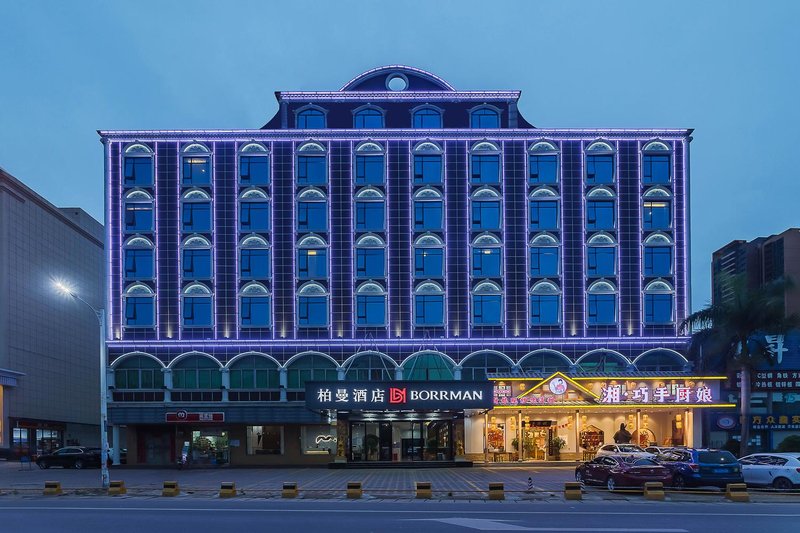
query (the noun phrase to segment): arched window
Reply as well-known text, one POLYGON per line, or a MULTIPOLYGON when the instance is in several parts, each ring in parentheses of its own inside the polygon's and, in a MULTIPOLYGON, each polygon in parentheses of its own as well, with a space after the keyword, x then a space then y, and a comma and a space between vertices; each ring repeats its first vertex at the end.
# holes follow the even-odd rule
POLYGON ((297 199, 297 232, 328 232, 328 207, 326 194, 321 190, 315 187, 308 187, 299 193, 297 199))
POLYGON ((529 229, 532 231, 553 231, 559 229, 559 196, 551 187, 543 186, 532 191, 529 197, 529 229))
POLYGON ((240 194, 239 213, 240 231, 245 232, 268 232, 271 227, 271 222, 269 198, 267 194, 259 188, 251 187, 240 194))
POLYGON ((440 185, 442 182, 442 151, 440 147, 431 142, 421 142, 414 149, 414 176, 413 180, 415 185, 422 185, 427 184, 440 185))
POLYGON ((213 271, 211 253, 211 244, 209 240, 201 235, 192 235, 184 240, 182 244, 182 255, 181 262, 183 279, 188 280, 212 280, 213 271))
POLYGON ((200 189, 191 189, 183 195, 181 203, 182 213, 182 231, 189 233, 211 233, 212 221, 211 199, 207 192, 200 189))
POLYGON ((239 184, 244 187, 255 186, 261 186, 265 187, 269 185, 270 177, 269 152, 264 146, 258 143, 249 143, 242 147, 239 154, 239 184))
POLYGON ((411 356, 404 361, 402 365, 403 371, 403 379, 413 381, 423 381, 454 380, 453 372, 454 364, 449 358, 437 352, 423 352, 411 356))
POLYGON ((385 198, 383 193, 378 189, 374 187, 366 187, 359 190, 355 196, 355 230, 360 232, 367 231, 385 231, 385 198))
POLYGON ((502 294, 502 290, 498 284, 490 281, 481 281, 472 291, 472 322, 474 326, 494 325, 498 325, 502 324, 503 314, 502 303, 503 299, 502 294))
POLYGON ((643 218, 642 223, 643 230, 647 231, 658 230, 667 230, 671 228, 672 224, 672 193, 664 187, 656 186, 647 190, 644 194, 644 198, 642 214, 643 218))
POLYGON ((496 108, 488 107, 482 107, 472 111, 470 115, 471 120, 470 121, 471 128, 476 129, 491 129, 500 128, 500 116, 498 111, 496 108))
POLYGON ((256 282, 250 282, 242 288, 239 295, 240 303, 240 323, 243 328, 266 328, 270 327, 272 323, 271 316, 271 296, 269 291, 263 284, 256 282))
POLYGON ((480 188, 472 194, 471 201, 471 227, 472 231, 499 231, 501 228, 501 214, 500 195, 495 189, 486 186, 480 188))
POLYGON ((212 293, 208 287, 200 283, 192 283, 183 290, 182 297, 182 325, 186 327, 210 327, 213 325, 212 302, 212 293))
POLYGON ((539 233, 531 239, 530 243, 529 264, 529 273, 531 277, 558 277, 560 269, 560 262, 559 258, 560 252, 558 240, 552 235, 548 233, 539 233))
POLYGON ((380 129, 384 128, 384 115, 382 110, 373 106, 359 109, 354 112, 354 129, 380 129))
POLYGON ((260 236, 253 234, 243 238, 240 244, 240 278, 244 280, 267 280, 271 278, 271 268, 270 245, 268 241, 260 236))
POLYGON ((372 234, 367 234, 360 237, 356 242, 356 278, 361 279, 380 279, 386 277, 386 245, 383 239, 379 236, 372 234))
POLYGON ((175 363, 171 368, 173 387, 175 389, 220 389, 222 385, 221 378, 220 365, 214 360, 209 357, 199 355, 195 356, 188 356, 175 363))
POLYGON ((615 165, 614 163, 615 151, 609 143, 601 141, 593 143, 586 148, 586 183, 589 185, 594 185, 613 184, 615 179, 615 165))
POLYGON ((558 325, 561 320, 561 291, 555 284, 548 281, 540 281, 531 288, 529 297, 530 301, 530 323, 533 326, 550 325, 558 325))
POLYGON ((386 325, 386 291, 378 284, 370 281, 361 284, 356 291, 356 325, 359 327, 381 327, 386 325))
POLYGON ((317 353, 306 353, 296 358, 287 365, 287 388, 292 389, 300 389, 304 388, 306 382, 315 381, 338 381, 338 370, 336 364, 329 358, 317 353))
POLYGON ((444 276, 444 244, 440 237, 433 234, 427 233, 417 238, 414 244, 414 277, 420 279, 442 279, 444 276))
POLYGON ((391 381, 395 379, 395 365, 387 356, 383 356, 375 352, 364 352, 353 356, 343 364, 345 371, 345 381, 391 381))
POLYGON ((306 142, 297 149, 296 183, 300 186, 311 185, 325 185, 328 181, 326 149, 319 143, 315 142, 306 142))
POLYGON ((327 278, 328 266, 327 252, 328 245, 321 237, 314 235, 308 235, 300 240, 297 245, 298 250, 297 275, 299 279, 322 279, 327 278))
POLYGON ((501 354, 489 350, 471 354, 461 361, 460 366, 462 367, 461 376, 461 381, 487 381, 487 374, 498 373, 511 373, 513 364, 509 358, 501 354))
POLYGON ((553 185, 558 183, 558 150, 554 144, 546 141, 540 141, 535 143, 529 148, 528 163, 529 171, 528 180, 529 184, 534 186, 543 185, 553 185))
POLYGON ((152 328, 155 324, 155 295, 152 289, 147 285, 140 283, 135 283, 126 289, 123 296, 125 313, 124 318, 124 326, 127 328, 152 328))
POLYGON ((587 276, 592 277, 599 277, 612 276, 616 275, 616 243, 613 237, 609 233, 601 232, 590 237, 587 243, 587 276))
POLYGON ((437 129, 442 128, 442 114, 440 110, 431 106, 425 106, 414 109, 412 113, 412 124, 414 129, 437 129))
POLYGON ((140 355, 127 357, 114 367, 114 389, 121 390, 163 389, 164 385, 164 380, 162 369, 164 367, 152 358, 140 355))
POLYGON ((126 147, 124 155, 124 185, 127 187, 151 187, 153 184, 153 151, 147 146, 139 143, 126 147))
POLYGON ((519 367, 522 372, 536 372, 551 373, 559 371, 564 372, 569 371, 572 365, 571 361, 563 354, 554 350, 540 349, 525 355, 519 362, 519 367))
POLYGON ((502 275, 502 244, 498 238, 490 233, 483 233, 474 238, 472 245, 471 274, 473 278, 500 278, 502 275))
POLYGON ((197 143, 193 143, 184 148, 182 155, 182 186, 198 187, 210 186, 211 182, 211 160, 209 148, 197 143))
POLYGON ((613 230, 615 227, 615 200, 616 196, 612 190, 606 187, 595 187, 588 192, 586 203, 586 229, 591 231, 602 230, 613 230))
POLYGON ((135 280, 149 280, 154 278, 154 247, 152 242, 148 239, 140 235, 131 236, 125 243, 124 250, 125 279, 130 281, 135 280))
POLYGON ((357 146, 355 158, 356 159, 354 183, 358 186, 369 185, 383 185, 385 181, 385 164, 384 149, 379 145, 373 142, 364 142, 357 146))
POLYGON ((230 389, 267 389, 278 390, 280 387, 280 372, 276 363, 272 360, 266 357, 253 354, 238 358, 229 365, 230 389))
POLYGON ((587 300, 588 325, 608 325, 615 324, 617 320, 617 299, 616 288, 611 282, 603 280, 598 280, 591 284, 588 289, 587 300))
POLYGON ((320 284, 312 281, 306 283, 300 287, 297 293, 298 301, 297 317, 299 327, 326 327, 328 324, 328 301, 329 295, 327 289, 320 284))
POLYGON ((637 370, 641 371, 660 372, 678 372, 685 371, 689 363, 685 357, 678 353, 667 349, 653 349, 639 355, 633 362, 637 370))
POLYGON ((644 275, 647 277, 659 277, 672 275, 673 271, 673 243, 671 238, 665 233, 657 232, 650 235, 645 239, 643 256, 644 264, 644 275))
POLYGON ((625 371, 631 363, 625 357, 618 353, 608 350, 599 349, 587 353, 580 357, 576 363, 581 372, 618 372, 625 371))
POLYGON ((473 185, 498 185, 500 182, 500 153, 499 149, 495 144, 483 141, 476 144, 471 151, 471 178, 470 183, 473 185))
POLYGON ((296 116, 296 129, 324 129, 326 126, 326 117, 325 112, 321 108, 309 106, 297 111, 296 116))
POLYGON ((425 187, 418 190, 414 193, 414 231, 442 231, 443 227, 443 202, 442 193, 437 189, 430 187, 425 187))
POLYGON ((414 322, 415 326, 423 327, 432 326, 444 326, 444 291, 440 284, 430 281, 426 281, 417 286, 414 295, 414 322))
POLYGON ((135 189, 125 194, 124 207, 125 213, 124 220, 126 232, 153 232, 153 197, 148 193, 140 189, 135 189))
POLYGON ((644 320, 645 324, 653 325, 658 324, 672 324, 674 321, 674 291, 671 285, 663 280, 654 280, 645 286, 644 291, 644 320))
POLYGON ((659 141, 653 141, 644 146, 642 157, 642 183, 646 185, 653 184, 669 184, 671 181, 671 150, 669 146, 663 142, 659 141))

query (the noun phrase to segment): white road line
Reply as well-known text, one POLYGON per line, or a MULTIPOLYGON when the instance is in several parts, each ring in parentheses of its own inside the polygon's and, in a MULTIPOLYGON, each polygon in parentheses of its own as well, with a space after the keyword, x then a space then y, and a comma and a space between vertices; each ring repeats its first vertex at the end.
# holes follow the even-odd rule
POLYGON ((433 521, 468 528, 485 531, 529 531, 552 532, 622 533, 688 533, 688 530, 684 529, 642 528, 623 528, 615 527, 611 528, 583 527, 527 527, 510 524, 505 521, 483 519, 463 518, 444 518, 440 519, 421 519, 418 521, 433 521))

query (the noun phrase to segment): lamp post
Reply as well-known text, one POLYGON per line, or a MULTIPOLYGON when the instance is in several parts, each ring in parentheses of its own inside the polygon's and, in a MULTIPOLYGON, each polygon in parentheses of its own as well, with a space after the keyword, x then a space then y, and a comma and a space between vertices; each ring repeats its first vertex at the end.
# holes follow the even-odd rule
POLYGON ((98 321, 99 326, 100 348, 100 409, 101 461, 101 484, 103 489, 108 489, 110 478, 107 462, 108 458, 107 417, 107 389, 105 335, 105 325, 106 321, 104 309, 97 309, 77 294, 68 286, 61 282, 55 282, 56 289, 63 294, 67 295, 87 306, 95 315, 98 321))

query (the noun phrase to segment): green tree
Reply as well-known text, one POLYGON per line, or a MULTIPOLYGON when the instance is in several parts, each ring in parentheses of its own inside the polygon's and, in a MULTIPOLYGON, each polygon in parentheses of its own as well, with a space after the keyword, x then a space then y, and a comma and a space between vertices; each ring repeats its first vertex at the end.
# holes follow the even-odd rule
POLYGON ((773 355, 763 337, 764 334, 781 334, 800 323, 798 315, 786 316, 784 302, 786 292, 794 288, 790 279, 780 279, 756 288, 749 287, 745 276, 739 275, 721 280, 728 292, 723 301, 713 304, 688 316, 680 326, 683 331, 694 332, 695 341, 711 347, 717 356, 721 357, 729 368, 734 368, 740 372, 740 403, 741 429, 740 456, 747 455, 750 436, 751 369, 763 360, 774 364, 773 355))

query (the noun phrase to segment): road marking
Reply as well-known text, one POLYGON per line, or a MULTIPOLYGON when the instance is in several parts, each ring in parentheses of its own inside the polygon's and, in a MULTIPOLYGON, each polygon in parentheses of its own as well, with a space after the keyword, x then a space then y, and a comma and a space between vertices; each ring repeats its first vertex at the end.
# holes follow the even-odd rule
POLYGON ((576 532, 609 533, 688 533, 687 529, 666 529, 660 528, 656 529, 650 528, 621 528, 617 527, 609 528, 583 527, 527 527, 506 523, 507 521, 467 518, 442 518, 440 519, 420 519, 420 521, 432 521, 484 531, 529 531, 552 532, 576 532))

